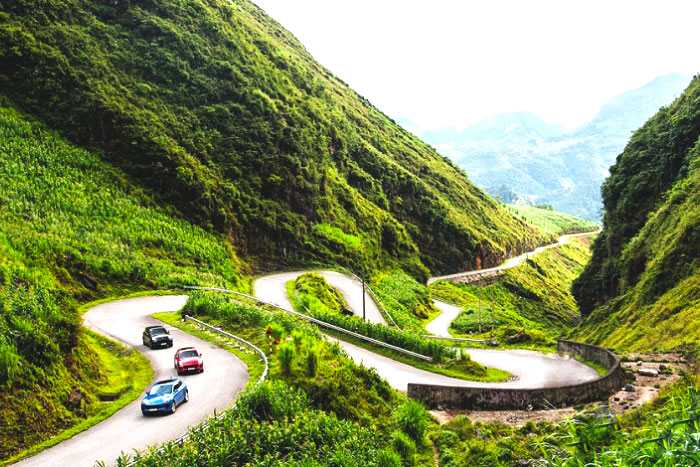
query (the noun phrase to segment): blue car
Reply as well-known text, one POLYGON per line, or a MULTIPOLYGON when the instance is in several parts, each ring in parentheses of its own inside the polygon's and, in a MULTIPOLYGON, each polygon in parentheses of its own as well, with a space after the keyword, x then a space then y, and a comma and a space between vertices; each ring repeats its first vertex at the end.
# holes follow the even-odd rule
POLYGON ((189 395, 187 386, 180 378, 173 378, 168 380, 158 381, 152 386, 141 403, 141 410, 143 415, 147 415, 159 413, 175 413, 177 406, 189 400, 189 395))

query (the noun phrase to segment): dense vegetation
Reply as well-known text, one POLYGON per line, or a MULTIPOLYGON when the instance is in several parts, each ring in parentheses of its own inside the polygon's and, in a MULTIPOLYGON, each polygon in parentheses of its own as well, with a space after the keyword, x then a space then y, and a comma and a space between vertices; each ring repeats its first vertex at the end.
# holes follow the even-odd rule
POLYGON ((587 410, 576 413, 570 420, 556 424, 544 421, 536 423, 528 422, 520 427, 495 423, 473 423, 466 417, 461 415, 430 433, 440 453, 440 465, 446 467, 466 466, 485 467, 535 466, 546 467, 689 466, 697 465, 700 460, 697 436, 700 420, 700 401, 697 390, 697 377, 686 375, 680 382, 664 390, 663 394, 652 403, 618 417, 600 410, 587 410))
POLYGON ((396 264, 416 277, 426 278, 428 267, 436 274, 498 263, 507 255, 547 240, 524 223, 516 219, 469 182, 464 172, 400 127, 317 63, 294 37, 247 0, 151 0, 143 2, 104 2, 89 0, 9 0, 0 4, 0 93, 79 144, 97 148, 104 157, 142 183, 160 200, 178 207, 188 219, 225 234, 243 256, 260 268, 318 260, 343 264, 365 272, 396 264))
POLYGON ((474 380, 503 381, 511 376, 506 372, 492 368, 487 368, 471 360, 469 355, 438 342, 424 338, 424 330, 415 331, 401 330, 381 324, 371 323, 351 314, 347 316, 340 315, 337 310, 338 303, 336 297, 343 295, 327 283, 323 277, 315 274, 303 274, 294 281, 290 281, 287 286, 290 299, 299 312, 308 314, 317 319, 392 345, 407 350, 431 357, 432 363, 426 363, 380 346, 374 346, 363 341, 332 331, 325 330, 333 335, 360 345, 370 346, 373 350, 387 355, 395 359, 435 372, 459 378, 474 380), (313 283, 313 287, 309 287, 309 283, 313 283))
POLYGON ((208 293, 194 293, 182 312, 222 326, 229 331, 246 338, 265 350, 271 363, 269 382, 239 397, 236 408, 204 432, 194 429, 191 437, 182 449, 171 447, 160 453, 150 453, 141 458, 141 465, 304 465, 373 466, 432 465, 432 453, 425 437, 430 418, 424 408, 417 403, 408 401, 393 389, 373 370, 357 365, 347 358, 339 346, 323 340, 315 327, 279 311, 263 310, 250 304, 230 300, 225 296, 208 293), (272 337, 268 337, 267 329, 273 329, 272 337))
POLYGON ((402 270, 380 271, 373 279, 372 286, 378 297, 401 329, 413 332, 422 332, 426 322, 439 313, 432 303, 432 297, 426 285, 417 281, 402 270))
POLYGON ((697 331, 700 324, 700 261, 700 155, 698 151, 700 138, 700 78, 696 78, 682 96, 670 106, 663 109, 635 134, 617 161, 603 187, 605 207, 604 230, 593 245, 593 255, 591 261, 574 285, 573 291, 584 314, 591 315, 577 335, 596 342, 636 349, 670 349, 685 342, 697 340, 697 331))
POLYGON ((430 290, 435 298, 463 307, 463 311, 451 325, 450 332, 457 336, 478 335, 481 321, 481 334, 485 335, 494 329, 497 338, 504 344, 544 344, 551 342, 551 338, 565 333, 579 322, 580 316, 576 303, 570 292, 571 283, 579 275, 590 256, 589 237, 573 238, 567 244, 546 250, 529 258, 519 266, 505 270, 498 282, 484 287, 438 281, 430 285, 430 290), (481 298, 481 319, 479 315, 479 302, 481 298))
POLYGON ((105 376, 94 356, 95 352, 81 336, 77 307, 80 302, 141 289, 151 289, 175 284, 203 282, 234 287, 240 284, 236 255, 229 242, 192 225, 157 206, 123 174, 104 163, 94 154, 71 145, 54 133, 7 107, 0 107, 0 264, 0 391, 3 399, 1 415, 4 434, 0 454, 3 458, 83 420, 94 412, 93 408, 74 407, 67 403, 73 392, 85 394, 84 400, 92 407, 105 376))

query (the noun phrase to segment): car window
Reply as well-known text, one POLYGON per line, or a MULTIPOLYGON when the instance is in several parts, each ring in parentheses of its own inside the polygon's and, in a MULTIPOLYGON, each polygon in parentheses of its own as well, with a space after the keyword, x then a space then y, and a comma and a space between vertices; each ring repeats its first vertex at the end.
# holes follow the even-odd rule
POLYGON ((198 355, 197 351, 195 350, 188 350, 180 352, 180 358, 186 358, 197 357, 198 355))
POLYGON ((175 385, 174 389, 176 390, 180 388, 182 384, 181 382, 177 382, 175 385))
POLYGON ((164 328, 154 328, 156 329, 151 329, 151 335, 159 335, 166 334, 166 332, 164 328))
POLYGON ((173 385, 159 385, 151 389, 150 394, 156 395, 160 395, 172 393, 173 389, 173 385))

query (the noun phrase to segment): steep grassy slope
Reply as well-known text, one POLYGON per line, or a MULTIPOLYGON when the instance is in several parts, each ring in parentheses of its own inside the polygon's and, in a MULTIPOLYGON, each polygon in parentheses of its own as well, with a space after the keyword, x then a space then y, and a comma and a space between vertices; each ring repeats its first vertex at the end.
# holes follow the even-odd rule
POLYGON ((452 284, 444 281, 438 281, 430 285, 430 291, 435 298, 461 306, 465 309, 452 324, 450 331, 455 335, 479 335, 479 298, 482 300, 481 328, 483 334, 490 332, 492 325, 504 342, 518 343, 518 335, 525 341, 529 340, 528 333, 512 332, 516 328, 541 331, 551 338, 564 334, 580 320, 579 310, 570 291, 571 283, 579 275, 590 256, 590 240, 586 237, 572 239, 569 244, 547 250, 528 259, 517 267, 506 270, 499 282, 485 287, 452 284), (492 299, 494 307, 493 313, 491 307, 492 299))
POLYGON ((121 173, 104 163, 94 154, 75 147, 40 125, 7 108, 0 108, 0 267, 0 428, 4 435, 0 444, 0 458, 4 458, 84 419, 95 412, 97 394, 107 377, 79 330, 77 303, 109 295, 182 283, 206 282, 237 288, 239 284, 238 261, 233 249, 226 239, 212 235, 159 208, 121 173), (78 398, 77 406, 68 401, 78 398))
POLYGON ((589 221, 564 213, 541 207, 534 206, 514 205, 507 205, 507 210, 515 213, 527 222, 531 223, 539 230, 555 235, 561 235, 596 230, 598 226, 596 223, 589 221))
POLYGON ((530 227, 511 216, 470 183, 462 171, 393 122, 313 60, 295 38, 248 1, 196 0, 152 0, 140 2, 102 2, 90 0, 9 0, 0 4, 0 90, 24 109, 68 135, 76 143, 91 146, 199 225, 224 233, 255 267, 267 268, 313 260, 344 263, 361 271, 391 265, 399 265, 416 277, 426 277, 425 264, 436 274, 498 263, 505 255, 544 241, 530 227))
POLYGON ((700 199, 700 80, 697 76, 683 95, 671 106, 662 110, 634 135, 628 146, 619 158, 603 188, 606 210, 603 232, 594 245, 592 261, 575 284, 574 292, 584 312, 589 313, 598 306, 578 334, 596 342, 638 349, 662 348, 667 349, 684 342, 697 341, 700 307, 700 199))

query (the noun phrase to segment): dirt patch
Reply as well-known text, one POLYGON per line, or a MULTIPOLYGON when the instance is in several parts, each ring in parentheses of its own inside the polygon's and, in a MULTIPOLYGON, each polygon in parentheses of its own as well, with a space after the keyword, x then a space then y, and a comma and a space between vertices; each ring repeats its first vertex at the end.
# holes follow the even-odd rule
MULTIPOLYGON (((628 375, 626 387, 611 396, 608 400, 591 403, 590 407, 607 406, 607 412, 614 414, 622 414, 652 400, 658 396, 660 389, 678 380, 681 370, 687 369, 687 365, 680 354, 628 354, 621 357, 624 361, 622 365, 628 375), (641 368, 659 371, 659 376, 643 376, 638 373, 641 368)), ((540 410, 518 410, 496 411, 461 410, 430 411, 440 424, 447 423, 458 415, 467 415, 472 421, 493 422, 521 426, 529 421, 536 422, 544 420, 553 421, 560 421, 573 415, 577 410, 573 407, 556 409, 540 410)))

